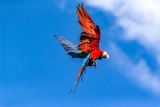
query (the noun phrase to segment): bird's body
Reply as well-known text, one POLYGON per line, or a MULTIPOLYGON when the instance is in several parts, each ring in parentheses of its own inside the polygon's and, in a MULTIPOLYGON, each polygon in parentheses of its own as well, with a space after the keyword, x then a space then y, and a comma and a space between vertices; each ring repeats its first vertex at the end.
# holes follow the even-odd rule
POLYGON ((97 65, 96 60, 99 59, 105 58, 109 58, 109 56, 107 52, 103 51, 102 52, 99 48, 100 34, 100 30, 98 26, 94 24, 94 23, 88 14, 85 10, 83 4, 80 6, 79 4, 77 7, 77 13, 79 21, 79 23, 82 28, 83 32, 81 34, 80 38, 80 42, 79 46, 77 46, 69 41, 60 36, 55 36, 55 38, 59 40, 64 48, 68 54, 72 56, 72 58, 85 58, 85 59, 82 64, 82 66, 78 75, 76 81, 73 86, 70 92, 74 89, 75 92, 76 88, 76 87, 82 74, 86 67, 87 66, 93 66, 97 67, 97 65))
POLYGON ((101 59, 103 58, 101 57, 103 53, 103 52, 99 50, 94 50, 96 51, 93 51, 90 57, 88 65, 91 66, 93 66, 93 63, 96 61, 94 60, 101 59))

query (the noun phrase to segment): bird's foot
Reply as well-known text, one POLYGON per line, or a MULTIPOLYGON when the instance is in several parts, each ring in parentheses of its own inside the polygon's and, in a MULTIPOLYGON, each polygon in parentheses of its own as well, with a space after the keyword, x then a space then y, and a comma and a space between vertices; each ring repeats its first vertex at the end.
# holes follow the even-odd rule
POLYGON ((94 66, 95 66, 96 69, 97 67, 97 62, 95 60, 92 64, 94 66))

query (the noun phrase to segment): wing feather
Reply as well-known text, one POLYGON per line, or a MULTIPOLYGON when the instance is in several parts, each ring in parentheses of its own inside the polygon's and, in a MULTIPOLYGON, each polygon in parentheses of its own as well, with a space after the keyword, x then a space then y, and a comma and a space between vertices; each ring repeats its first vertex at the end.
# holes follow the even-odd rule
POLYGON ((78 47, 78 49, 82 51, 83 52, 89 53, 95 50, 99 49, 100 34, 100 30, 98 26, 96 26, 88 14, 84 8, 84 7, 83 3, 80 7, 80 5, 77 6, 77 13, 79 21, 79 23, 83 31, 81 34, 80 39, 80 43, 78 47))
POLYGON ((54 35, 56 39, 60 41, 61 44, 64 48, 68 54, 72 56, 72 58, 84 58, 88 55, 86 54, 80 54, 83 53, 79 50, 78 49, 76 45, 65 39, 63 37, 54 35))

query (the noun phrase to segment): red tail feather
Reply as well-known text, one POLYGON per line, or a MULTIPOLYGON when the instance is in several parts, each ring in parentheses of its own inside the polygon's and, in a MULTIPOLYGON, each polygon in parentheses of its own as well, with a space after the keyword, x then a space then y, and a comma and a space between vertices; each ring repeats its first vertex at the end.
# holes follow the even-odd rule
POLYGON ((73 86, 69 92, 68 95, 73 89, 73 94, 76 90, 76 88, 78 84, 79 80, 81 77, 83 73, 83 71, 84 71, 86 66, 83 66, 80 70, 77 77, 75 82, 73 86))

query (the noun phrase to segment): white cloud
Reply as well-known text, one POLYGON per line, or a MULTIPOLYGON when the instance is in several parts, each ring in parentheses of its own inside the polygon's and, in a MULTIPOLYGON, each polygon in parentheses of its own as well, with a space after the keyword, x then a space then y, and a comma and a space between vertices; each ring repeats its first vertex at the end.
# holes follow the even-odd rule
POLYGON ((104 10, 104 11, 108 11, 110 12, 117 17, 117 24, 122 27, 125 31, 124 39, 129 40, 136 40, 147 49, 151 51, 152 50, 160 64, 160 47, 159 49, 160 43, 160 13, 160 1, 158 0, 97 0, 86 0, 87 4, 104 10))
POLYGON ((121 69, 120 71, 125 75, 135 81, 139 85, 144 88, 152 92, 152 93, 160 95, 160 80, 159 76, 156 75, 152 73, 150 69, 147 65, 145 61, 143 59, 139 59, 141 60, 136 64, 135 65, 131 58, 127 57, 127 55, 122 52, 116 45, 112 44, 110 44, 110 53, 112 57, 113 58, 109 59, 113 61, 111 62, 115 64, 114 65, 120 69, 121 69), (116 60, 116 64, 115 62, 116 60))
MULTIPOLYGON (((124 40, 130 41, 131 40, 136 40, 144 47, 153 54, 159 63, 160 64, 160 35, 160 1, 158 0, 85 0, 88 5, 101 9, 107 12, 111 12, 117 19, 116 21, 117 25, 122 27, 123 28, 125 32, 124 37, 123 35, 124 40)), ((146 89, 149 90, 154 93, 160 95, 160 79, 156 74, 152 73, 151 69, 146 65, 145 59, 140 59, 138 63, 132 63, 135 62, 113 44, 111 45, 112 55, 113 61, 119 61, 115 63, 117 64, 117 65, 123 72, 125 74, 141 86, 146 89), (121 60, 118 59, 121 57, 121 60)), ((159 68, 157 66, 157 72, 159 68)))

